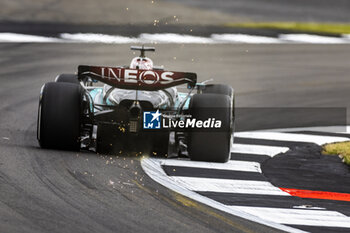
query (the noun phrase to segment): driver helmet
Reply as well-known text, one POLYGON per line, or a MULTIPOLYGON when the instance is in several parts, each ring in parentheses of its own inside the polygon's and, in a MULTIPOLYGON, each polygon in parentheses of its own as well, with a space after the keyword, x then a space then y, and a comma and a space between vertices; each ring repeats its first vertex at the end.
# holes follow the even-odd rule
POLYGON ((130 66, 130 68, 134 69, 151 70, 153 69, 153 61, 150 59, 146 57, 136 57, 132 59, 130 66))

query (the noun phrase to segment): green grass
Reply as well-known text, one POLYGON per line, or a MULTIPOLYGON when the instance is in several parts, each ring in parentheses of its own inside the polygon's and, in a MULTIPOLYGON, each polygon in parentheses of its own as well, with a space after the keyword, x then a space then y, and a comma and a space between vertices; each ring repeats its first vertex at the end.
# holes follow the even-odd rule
POLYGON ((228 23, 224 26, 233 27, 263 29, 289 30, 291 31, 302 32, 316 33, 329 34, 338 34, 336 35, 345 34, 350 34, 350 24, 322 23, 316 23, 296 22, 249 22, 245 23, 228 23))
POLYGON ((340 156, 346 164, 350 165, 350 141, 346 141, 348 142, 343 142, 328 144, 325 145, 324 144, 322 153, 324 154, 328 154, 333 155, 335 154, 340 156))

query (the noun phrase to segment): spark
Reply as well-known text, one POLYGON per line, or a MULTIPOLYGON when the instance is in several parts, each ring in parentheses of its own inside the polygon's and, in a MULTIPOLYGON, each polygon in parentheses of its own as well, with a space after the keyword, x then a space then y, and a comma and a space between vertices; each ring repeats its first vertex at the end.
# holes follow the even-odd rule
POLYGON ((134 186, 134 184, 127 182, 123 182, 124 185, 133 186, 134 186))

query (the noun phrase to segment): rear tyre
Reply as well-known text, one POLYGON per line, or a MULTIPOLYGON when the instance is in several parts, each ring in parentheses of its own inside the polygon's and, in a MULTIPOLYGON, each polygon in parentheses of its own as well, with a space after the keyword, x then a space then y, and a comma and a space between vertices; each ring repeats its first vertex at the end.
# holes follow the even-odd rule
POLYGON ((230 144, 233 144, 234 140, 234 134, 233 136, 235 125, 235 95, 234 90, 231 86, 223 84, 209 84, 207 85, 206 85, 204 90, 201 92, 208 94, 220 94, 227 95, 231 98, 232 108, 232 127, 231 125, 232 131, 232 138, 231 136, 232 143, 230 144))
POLYGON ((76 84, 80 84, 80 81, 78 80, 78 76, 74 74, 61 74, 56 77, 55 82, 60 82, 76 84))
POLYGON ((231 99, 228 95, 216 94, 197 94, 191 97, 189 110, 193 120, 193 118, 204 121, 210 118, 214 118, 217 120, 221 120, 221 128, 219 129, 211 128, 203 130, 190 130, 188 137, 188 150, 190 159, 196 161, 219 162, 228 162, 230 155, 232 128, 232 108, 231 99))
POLYGON ((41 147, 44 148, 52 148, 74 150, 80 150, 80 142, 81 114, 82 112, 81 107, 83 92, 81 86, 69 83, 63 83, 51 82, 45 84, 42 88, 39 101, 37 128, 37 138, 41 147))
POLYGON ((234 92, 233 88, 227 85, 221 84, 209 84, 207 85, 206 85, 202 92, 208 94, 222 94, 227 95, 233 98, 234 92))

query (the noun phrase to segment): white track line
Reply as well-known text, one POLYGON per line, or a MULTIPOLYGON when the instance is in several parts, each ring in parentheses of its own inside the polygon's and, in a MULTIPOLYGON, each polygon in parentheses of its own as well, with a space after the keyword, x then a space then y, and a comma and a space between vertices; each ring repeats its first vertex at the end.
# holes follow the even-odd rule
POLYGON ((289 194, 272 185, 271 183, 264 181, 237 180, 223 179, 207 178, 187 177, 175 176, 169 177, 183 187, 193 191, 208 192, 229 193, 252 194, 265 195, 269 195, 290 196, 289 194))
POLYGON ((209 37, 205 37, 182 34, 170 33, 159 33, 153 34, 147 33, 143 33, 137 37, 129 37, 117 35, 112 35, 92 33, 64 33, 60 34, 60 38, 47 37, 34 35, 30 35, 15 33, 5 32, 0 34, 0 43, 25 43, 23 42, 32 43, 91 43, 114 44, 137 43, 159 43, 192 44, 238 44, 242 43, 257 44, 275 44, 294 43, 329 44, 350 43, 350 35, 344 35, 340 38, 305 34, 282 34, 277 38, 261 36, 241 34, 213 34, 209 37))
POLYGON ((188 35, 184 35, 172 33, 161 33, 157 34, 142 33, 139 37, 141 41, 149 42, 154 43, 185 43, 206 44, 211 44, 215 42, 210 38, 195 36, 188 35))
POLYGON ((345 129, 345 131, 341 131, 338 133, 349 134, 349 138, 350 136, 350 126, 347 126, 345 129))
MULTIPOLYGON (((350 126, 323 126, 321 127, 303 127, 289 128, 285 128, 269 129, 268 132, 286 132, 305 131, 313 131, 322 132, 341 133, 350 134, 350 126)), ((267 132, 267 130, 257 130, 255 131, 249 131, 252 132, 267 132)))
POLYGON ((96 33, 79 33, 73 34, 67 33, 63 33, 59 35, 61 38, 71 42, 95 43, 119 44, 134 43, 140 43, 139 39, 135 38, 120 36, 116 35, 94 34, 96 33))
POLYGON ((214 40, 219 42, 230 43, 245 43, 264 44, 269 44, 282 43, 282 41, 276 38, 262 36, 258 36, 242 34, 212 34, 211 37, 214 40))
POLYGON ((257 207, 237 206, 232 207, 236 209, 240 209, 245 212, 255 215, 263 219, 270 221, 274 221, 283 224, 298 225, 302 225, 322 227, 337 227, 350 228, 350 218, 336 211, 320 210, 293 209, 275 208, 257 207))
POLYGON ((345 137, 325 136, 303 134, 285 133, 277 132, 240 132, 235 134, 236 137, 245 138, 261 139, 274 140, 284 141, 301 142, 305 142, 314 143, 320 145, 326 144, 327 143, 331 143, 344 141, 348 141, 350 139, 345 137))
POLYGON ((257 172, 261 173, 260 164, 256 162, 240 161, 231 160, 226 163, 219 163, 201 162, 197 162, 188 160, 168 159, 160 159, 158 160, 161 165, 170 166, 190 167, 197 168, 213 169, 224 170, 238 171, 249 172, 257 172))
POLYGON ((345 40, 350 40, 350 34, 346 34, 342 36, 345 40))
POLYGON ((287 147, 268 146, 262 145, 253 145, 243 144, 233 143, 232 150, 231 148, 231 153, 240 153, 249 154, 266 155, 272 157, 280 153, 283 153, 289 150, 289 148, 287 147))
POLYGON ((25 43, 57 43, 64 42, 63 40, 56 38, 40 36, 23 34, 13 33, 0 33, 0 42, 6 42, 25 43))
POLYGON ((290 42, 304 43, 323 44, 337 44, 348 43, 348 41, 342 38, 332 37, 323 36, 307 34, 281 34, 280 36, 279 34, 279 39, 290 42))
POLYGON ((238 208, 230 207, 206 197, 182 187, 168 176, 165 173, 157 159, 151 158, 145 158, 141 160, 141 165, 146 174, 154 180, 164 186, 173 191, 190 198, 199 202, 233 215, 261 224, 275 228, 283 231, 299 233, 304 233, 306 232, 301 230, 279 224, 273 221, 265 220, 261 218, 243 211, 238 208))

